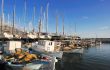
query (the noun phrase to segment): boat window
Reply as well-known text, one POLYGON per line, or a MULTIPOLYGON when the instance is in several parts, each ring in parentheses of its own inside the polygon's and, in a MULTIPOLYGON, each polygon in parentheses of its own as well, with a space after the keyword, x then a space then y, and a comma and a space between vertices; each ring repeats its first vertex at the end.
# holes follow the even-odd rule
POLYGON ((49 45, 51 45, 51 42, 49 42, 49 45))
POLYGON ((51 44, 52 46, 52 41, 51 44))
POLYGON ((49 42, 49 45, 52 45, 52 42, 49 42))

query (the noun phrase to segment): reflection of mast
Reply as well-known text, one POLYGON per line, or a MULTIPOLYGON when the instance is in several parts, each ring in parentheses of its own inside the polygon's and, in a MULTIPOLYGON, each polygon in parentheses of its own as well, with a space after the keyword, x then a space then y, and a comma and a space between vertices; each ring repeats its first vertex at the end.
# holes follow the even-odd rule
POLYGON ((58 14, 56 17, 56 36, 58 33, 58 14))
POLYGON ((1 6, 2 4, 1 9, 2 13, 1 20, 1 33, 2 35, 2 30, 3 18, 3 13, 4 9, 3 11, 4 5, 4 0, 2 0, 2 3, 1 6))
POLYGON ((48 11, 49 3, 47 4, 46 15, 46 34, 48 31, 48 11))
POLYGON ((13 20, 12 31, 12 35, 14 35, 14 31, 15 21, 15 5, 14 3, 13 15, 13 20))

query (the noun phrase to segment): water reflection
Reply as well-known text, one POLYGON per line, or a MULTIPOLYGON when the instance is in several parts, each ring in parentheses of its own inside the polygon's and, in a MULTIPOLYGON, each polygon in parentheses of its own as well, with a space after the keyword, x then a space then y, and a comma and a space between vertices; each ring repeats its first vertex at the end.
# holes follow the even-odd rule
POLYGON ((62 60, 58 62, 56 66, 56 70, 110 70, 110 44, 104 44, 100 46, 91 47, 84 49, 84 53, 83 54, 73 53, 64 53, 63 56, 62 60))
POLYGON ((63 57, 61 61, 60 59, 58 63, 56 63, 56 70, 68 70, 72 69, 73 70, 74 67, 72 66, 74 65, 81 62, 83 58, 82 59, 83 54, 77 53, 63 53, 63 57))
POLYGON ((64 53, 63 55, 62 62, 65 63, 65 62, 72 63, 77 63, 81 61, 82 59, 82 54, 78 53, 64 53))

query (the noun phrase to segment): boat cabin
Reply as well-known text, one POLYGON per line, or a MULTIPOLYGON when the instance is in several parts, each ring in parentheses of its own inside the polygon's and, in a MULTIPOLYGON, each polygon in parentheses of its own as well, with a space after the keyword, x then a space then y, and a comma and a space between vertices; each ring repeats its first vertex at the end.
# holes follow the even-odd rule
POLYGON ((12 53, 13 52, 14 53, 16 48, 21 48, 21 41, 7 41, 7 44, 4 44, 4 51, 12 53))
POLYGON ((60 47, 61 46, 61 42, 52 41, 46 40, 40 40, 39 39, 37 48, 42 49, 45 51, 50 52, 54 52, 56 47, 60 47))

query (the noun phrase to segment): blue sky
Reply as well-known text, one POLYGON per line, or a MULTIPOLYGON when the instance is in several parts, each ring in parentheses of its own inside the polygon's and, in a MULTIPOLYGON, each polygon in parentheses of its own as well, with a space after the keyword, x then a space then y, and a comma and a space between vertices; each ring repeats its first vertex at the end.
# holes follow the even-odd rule
MULTIPOLYGON (((22 27, 25 25, 27 27, 27 31, 29 29, 28 26, 29 22, 30 24, 31 22, 36 28, 37 29, 39 17, 40 17, 40 11, 41 5, 43 8, 43 14, 46 10, 46 6, 48 2, 49 3, 48 22, 48 31, 51 32, 55 32, 56 15, 58 15, 58 22, 59 28, 58 26, 59 32, 59 33, 62 32, 62 14, 64 17, 65 29, 65 33, 68 34, 74 34, 75 32, 75 24, 76 26, 76 34, 82 37, 110 37, 110 5, 110 0, 27 0, 27 12, 26 21, 23 20, 24 12, 24 0, 15 0, 16 8, 16 25, 18 25, 22 27), (32 22, 33 12, 33 8, 35 4, 36 8, 36 11, 34 23, 32 23, 32 22), (20 19, 20 23, 19 21, 20 19)), ((7 15, 10 14, 10 24, 12 21, 12 12, 13 8, 14 0, 4 0, 4 10, 5 20, 7 23, 7 15)), ((1 14, 1 7, 0 9, 0 16, 1 14)), ((0 8, 1 6, 1 0, 0 1, 0 8)), ((44 30, 45 32, 45 29, 44 30)))

